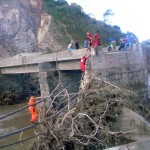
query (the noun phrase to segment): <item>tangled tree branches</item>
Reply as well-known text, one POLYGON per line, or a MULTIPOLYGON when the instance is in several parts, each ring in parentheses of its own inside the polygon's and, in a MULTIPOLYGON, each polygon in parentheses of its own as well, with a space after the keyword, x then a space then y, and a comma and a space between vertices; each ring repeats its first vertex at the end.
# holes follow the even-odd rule
MULTIPOLYGON (((68 105, 67 109, 61 113, 54 119, 47 122, 39 127, 37 134, 43 133, 43 136, 39 136, 34 142, 30 150, 75 150, 97 150, 106 148, 114 145, 118 145, 124 141, 124 136, 125 132, 119 131, 119 129, 115 123, 120 113, 121 113, 122 107, 127 107, 137 112, 142 113, 143 111, 147 113, 147 119, 150 118, 149 110, 144 104, 138 97, 138 96, 131 92, 125 89, 116 86, 109 83, 96 78, 95 78, 85 87, 84 91, 80 91, 78 94, 74 94, 70 95, 66 92, 62 92, 58 93, 63 97, 56 101, 55 101, 56 97, 53 98, 51 106, 51 112, 47 114, 55 114, 55 112, 60 110, 66 105, 68 105), (69 104, 75 97, 77 100, 77 102, 69 107, 69 104), (54 104, 55 103, 55 108, 54 104)), ((133 131, 127 131, 130 132, 135 132, 133 131)))

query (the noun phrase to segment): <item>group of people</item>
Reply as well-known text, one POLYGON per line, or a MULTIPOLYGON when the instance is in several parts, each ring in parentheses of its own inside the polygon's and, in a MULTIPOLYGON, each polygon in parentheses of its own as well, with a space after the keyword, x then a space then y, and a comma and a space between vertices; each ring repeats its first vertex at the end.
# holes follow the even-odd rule
POLYGON ((129 34, 128 34, 125 39, 122 35, 120 38, 120 47, 118 48, 119 52, 121 49, 126 50, 127 50, 127 46, 128 48, 128 50, 132 50, 133 39, 134 39, 132 35, 130 34, 129 36, 129 34))
MULTIPOLYGON (((100 45, 100 40, 99 31, 98 31, 92 36, 88 31, 84 42, 84 48, 88 48, 86 49, 91 50, 91 47, 94 48, 100 45)), ((36 107, 36 101, 40 99, 35 97, 36 96, 31 96, 28 103, 29 107, 29 110, 31 114, 31 122, 33 123, 37 123, 38 115, 38 111, 36 107)), ((82 57, 80 63, 80 68, 82 72, 83 76, 84 76, 86 69, 86 60, 92 55, 86 56, 86 55, 82 57)), ((72 40, 71 42, 68 46, 68 50, 71 51, 76 49, 77 51, 80 47, 79 46, 78 40, 77 38, 74 45, 74 43, 72 40)))
MULTIPOLYGON (((95 48, 99 46, 100 46, 101 42, 100 44, 100 38, 99 31, 98 31, 93 35, 91 35, 89 31, 88 33, 87 31, 84 43, 84 48, 87 48, 87 50, 91 51, 91 48, 95 48)), ((84 76, 86 69, 86 61, 91 55, 87 56, 83 56, 81 59, 80 64, 80 68, 84 76)))
POLYGON ((100 46, 101 42, 100 44, 100 38, 99 31, 98 31, 93 35, 91 35, 90 32, 87 32, 87 33, 84 43, 84 48, 86 48, 91 51, 91 47, 94 48, 98 46, 100 46))
MULTIPOLYGON (((94 35, 93 37, 88 31, 84 42, 84 48, 88 48, 86 49, 91 50, 91 47, 94 48, 100 45, 100 40, 99 31, 97 31, 94 35)), ((31 96, 28 103, 29 107, 29 110, 31 114, 31 121, 32 123, 36 123, 37 121, 38 116, 38 112, 36 108, 36 102, 39 98, 34 97, 36 96, 31 96)), ((127 35, 125 39, 122 35, 120 38, 120 47, 118 48, 119 52, 121 49, 127 50, 127 46, 128 46, 130 51, 132 48, 132 43, 133 39, 132 35, 127 35)), ((86 69, 86 60, 92 55, 86 56, 86 55, 82 57, 80 61, 80 68, 82 72, 82 77, 84 76, 86 69)), ((74 46, 73 43, 75 42, 71 41, 71 42, 68 46, 68 50, 71 51, 77 49, 79 49, 79 45, 78 40, 77 38, 74 46), (75 49, 74 47, 75 45, 75 49)), ((109 48, 111 48, 111 50, 115 51, 115 47, 116 43, 115 39, 112 36, 109 40, 110 44, 109 48)))
MULTIPOLYGON (((101 42, 100 44, 100 38, 99 31, 98 31, 93 35, 91 35, 89 31, 88 33, 87 31, 84 43, 84 48, 87 48, 87 50, 91 51, 91 48, 95 48, 99 46, 100 46, 101 42)), ((83 76, 82 77, 84 76, 86 69, 86 61, 91 55, 87 56, 83 56, 81 59, 80 64, 80 68, 82 72, 83 76)))
MULTIPOLYGON (((118 51, 125 50, 132 50, 133 39, 136 40, 135 37, 134 39, 132 35, 133 34, 127 34, 125 38, 122 36, 121 35, 119 41, 120 39, 120 45, 118 49, 118 51)), ((116 51, 115 47, 116 43, 115 39, 112 37, 109 39, 110 45, 108 48, 108 51, 116 51)))
POLYGON ((80 48, 79 45, 78 39, 77 38, 74 45, 74 41, 71 41, 69 45, 68 46, 68 50, 70 51, 74 50, 78 50, 80 48))
MULTIPOLYGON (((94 48, 100 45, 100 38, 99 31, 98 31, 93 35, 91 35, 90 32, 87 32, 84 43, 84 48, 86 48, 91 51, 91 47, 94 48)), ((76 49, 77 50, 80 48, 79 45, 77 38, 74 45, 74 43, 72 40, 68 46, 68 50, 71 51, 76 49)))

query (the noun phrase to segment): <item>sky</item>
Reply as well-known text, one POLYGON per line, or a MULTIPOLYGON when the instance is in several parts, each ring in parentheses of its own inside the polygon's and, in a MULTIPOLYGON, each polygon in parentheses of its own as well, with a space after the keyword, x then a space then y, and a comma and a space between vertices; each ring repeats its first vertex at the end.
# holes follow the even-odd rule
POLYGON ((137 36, 140 42, 146 40, 150 39, 150 21, 149 17, 150 13, 150 0, 65 0, 69 3, 68 4, 74 3, 78 4, 83 8, 84 12, 88 14, 92 14, 92 15, 94 19, 103 21, 103 14, 107 11, 105 10, 111 9, 113 13, 114 11, 114 16, 111 17, 111 25, 118 25, 121 29, 122 32, 128 32, 126 31, 132 32, 137 36))

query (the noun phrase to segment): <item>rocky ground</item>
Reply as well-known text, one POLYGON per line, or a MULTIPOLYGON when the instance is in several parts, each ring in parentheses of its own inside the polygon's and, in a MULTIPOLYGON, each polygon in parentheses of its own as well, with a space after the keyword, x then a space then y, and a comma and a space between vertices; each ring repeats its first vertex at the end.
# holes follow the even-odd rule
POLYGON ((43 0, 1 0, 0 3, 0 57, 4 58, 5 57, 9 57, 20 54, 25 53, 31 53, 38 52, 49 53, 49 52, 62 50, 62 46, 57 42, 56 41, 54 35, 56 34, 55 30, 55 26, 52 23, 52 21, 51 16, 48 15, 42 10, 43 6, 43 0))

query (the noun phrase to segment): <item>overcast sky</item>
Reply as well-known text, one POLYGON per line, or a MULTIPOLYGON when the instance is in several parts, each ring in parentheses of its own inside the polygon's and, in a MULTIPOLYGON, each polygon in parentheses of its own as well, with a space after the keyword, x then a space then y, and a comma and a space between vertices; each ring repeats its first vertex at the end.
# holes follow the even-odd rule
POLYGON ((115 14, 111 19, 112 25, 116 25, 120 26, 122 31, 124 32, 129 31, 135 33, 139 39, 139 41, 150 39, 150 0, 67 0, 67 1, 69 4, 74 3, 76 3, 82 6, 83 10, 88 14, 90 13, 98 20, 103 20, 103 15, 107 9, 111 9, 115 14))

